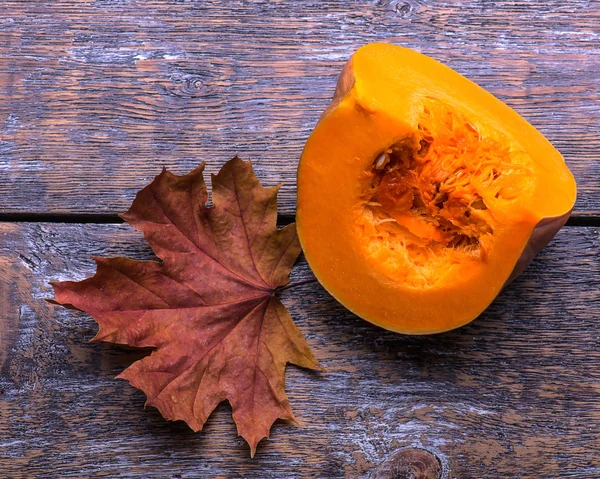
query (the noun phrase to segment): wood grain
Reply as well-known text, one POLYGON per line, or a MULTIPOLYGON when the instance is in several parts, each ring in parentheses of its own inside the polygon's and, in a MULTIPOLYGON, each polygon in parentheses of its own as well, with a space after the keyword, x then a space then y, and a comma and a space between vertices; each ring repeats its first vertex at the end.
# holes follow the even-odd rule
POLYGON ((215 0, 204 2, 172 1, 100 0, 58 1, 8 0, 0 5, 0 212, 77 213, 111 214, 124 211, 136 192, 165 166, 179 173, 189 171, 202 160, 208 160, 212 172, 236 153, 254 160, 260 177, 268 184, 284 183, 280 212, 290 215, 295 211, 295 170, 304 142, 331 98, 341 66, 356 48, 370 41, 388 41, 412 47, 444 62, 502 98, 540 129, 563 154, 580 184, 576 214, 595 215, 600 209, 600 140, 597 132, 600 128, 600 2, 596 0, 545 1, 481 0, 334 1, 306 0, 285 1, 215 0))
MULTIPOLYGON (((143 394, 113 377, 144 353, 106 344, 87 343, 97 328, 89 316, 43 302, 51 296, 49 280, 81 279, 93 273, 91 255, 153 258, 143 238, 126 225, 5 224, 0 224, 0 297, 2 301, 0 322, 0 477, 16 479, 45 478, 168 478, 229 477, 234 478, 367 477, 396 450, 410 445, 427 449, 440 458, 447 478, 473 479, 490 478, 594 478, 600 476, 600 347, 600 228, 565 227, 518 280, 511 284, 479 319, 458 331, 432 337, 406 337, 381 330, 351 315, 314 282, 282 293, 282 299, 328 372, 322 375, 289 367, 287 389, 293 409, 303 423, 301 427, 276 422, 271 438, 260 443, 256 459, 250 460, 247 446, 236 434, 228 406, 219 407, 202 433, 193 434, 183 423, 166 423, 153 408, 143 410, 143 394)), ((301 261, 292 272, 295 283, 313 277, 305 263, 301 261)))
MULTIPOLYGON (((315 283, 283 292, 282 298, 329 373, 321 374, 288 368, 288 395, 302 426, 278 422, 253 461, 235 430, 228 405, 220 406, 202 433, 194 434, 182 423, 166 423, 154 409, 143 410, 144 394, 112 378, 145 353, 106 344, 88 344, 97 327, 87 315, 48 304, 50 280, 81 279, 93 273, 92 255, 152 258, 142 237, 125 225, 0 223, 0 477, 9 479, 128 478, 136 479, 374 477, 377 468, 403 448, 425 449, 438 457, 446 479, 547 478, 600 478, 600 348, 600 228, 589 227, 600 215, 600 81, 600 2, 596 0, 319 1, 213 0, 204 2, 153 0, 87 0, 57 1, 9 0, 0 2, 0 217, 23 214, 30 220, 113 221, 113 214, 126 210, 137 191, 165 166, 181 174, 206 159, 211 172, 236 153, 254 160, 259 176, 267 185, 284 182, 279 209, 289 220, 295 209, 295 169, 304 143, 333 93, 338 72, 356 47, 371 41, 387 41, 411 47, 437 58, 496 94, 538 127, 561 150, 579 183, 576 227, 566 227, 520 278, 510 285, 479 319, 458 331, 431 337, 406 337, 383 331, 351 315, 315 283)), ((305 262, 294 268, 294 282, 313 278, 305 262)))

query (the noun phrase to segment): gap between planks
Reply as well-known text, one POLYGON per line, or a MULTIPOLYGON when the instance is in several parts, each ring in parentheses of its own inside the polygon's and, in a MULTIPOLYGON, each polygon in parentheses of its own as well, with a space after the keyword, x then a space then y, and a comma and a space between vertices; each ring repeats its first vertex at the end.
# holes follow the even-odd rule
MULTIPOLYGON (((101 213, 96 214, 76 213, 0 213, 0 223, 60 223, 83 224, 119 224, 125 222, 117 214, 101 213)), ((565 226, 580 226, 595 227, 600 226, 600 212, 574 212, 567 222, 565 226)), ((278 225, 283 226, 292 223, 295 219, 293 215, 280 215, 278 217, 278 225)))

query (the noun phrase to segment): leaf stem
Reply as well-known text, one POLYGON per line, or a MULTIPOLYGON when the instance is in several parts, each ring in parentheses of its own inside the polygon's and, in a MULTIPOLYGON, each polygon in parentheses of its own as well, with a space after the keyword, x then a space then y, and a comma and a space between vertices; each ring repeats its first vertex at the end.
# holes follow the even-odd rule
POLYGON ((312 278, 314 279, 304 280, 296 283, 290 284, 287 285, 277 289, 276 292, 280 292, 283 291, 307 284, 318 282, 316 278, 312 278))

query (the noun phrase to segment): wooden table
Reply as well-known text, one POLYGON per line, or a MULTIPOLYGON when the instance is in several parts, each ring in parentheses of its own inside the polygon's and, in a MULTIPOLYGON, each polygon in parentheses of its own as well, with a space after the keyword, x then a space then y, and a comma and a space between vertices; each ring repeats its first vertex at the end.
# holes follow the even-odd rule
MULTIPOLYGON (((0 2, 0 470, 1 478, 293 478, 297 477, 600 478, 600 138, 600 4, 599 0, 355 1, 255 1, 16 0, 0 2), (565 157, 579 184, 579 195, 573 218, 519 279, 510 285, 480 318, 458 331, 432 337, 406 337, 381 330, 351 315, 315 283, 282 298, 328 372, 323 374, 288 367, 287 390, 301 426, 277 422, 253 460, 236 432, 228 406, 221 405, 201 433, 192 433, 185 424, 165 422, 155 409, 143 409, 144 394, 113 377, 143 354, 108 344, 87 344, 97 327, 88 316, 48 304, 50 280, 81 279, 94 273, 91 256, 153 257, 142 236, 117 220, 136 194, 164 166, 181 174, 206 159, 212 172, 236 153, 253 159, 260 179, 269 186, 284 181, 280 199, 282 222, 292 221, 295 209, 295 169, 304 143, 333 92, 337 73, 350 54, 361 44, 379 40, 406 45, 433 56, 474 80, 515 108, 549 138, 565 157), (384 460, 401 457, 414 465, 385 469, 384 460)), ((295 281, 313 277, 302 260, 292 273, 295 281)))

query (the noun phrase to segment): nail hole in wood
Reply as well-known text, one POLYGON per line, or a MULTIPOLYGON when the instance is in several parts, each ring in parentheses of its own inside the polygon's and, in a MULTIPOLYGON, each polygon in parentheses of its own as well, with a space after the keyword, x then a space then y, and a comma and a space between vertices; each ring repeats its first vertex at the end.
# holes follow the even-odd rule
POLYGON ((399 451, 393 454, 378 467, 372 477, 372 479, 442 479, 442 465, 440 460, 433 454, 425 449, 417 448, 407 448, 399 451))

